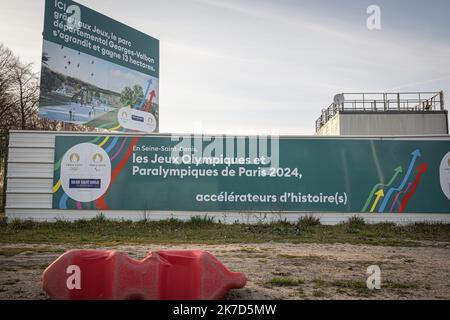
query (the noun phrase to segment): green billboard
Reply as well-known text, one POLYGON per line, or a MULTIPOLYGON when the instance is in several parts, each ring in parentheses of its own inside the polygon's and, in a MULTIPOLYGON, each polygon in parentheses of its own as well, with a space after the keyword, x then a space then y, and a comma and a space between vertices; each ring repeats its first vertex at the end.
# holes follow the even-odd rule
POLYGON ((159 41, 141 32, 70 0, 45 0, 45 10, 39 110, 39 116, 48 119, 118 131, 158 132, 159 127, 159 41))
POLYGON ((56 136, 53 194, 53 208, 58 209, 219 211, 316 212, 429 213, 450 213, 450 139, 375 139, 321 138, 201 136, 141 136, 121 135, 95 136, 89 135, 65 136, 56 136))

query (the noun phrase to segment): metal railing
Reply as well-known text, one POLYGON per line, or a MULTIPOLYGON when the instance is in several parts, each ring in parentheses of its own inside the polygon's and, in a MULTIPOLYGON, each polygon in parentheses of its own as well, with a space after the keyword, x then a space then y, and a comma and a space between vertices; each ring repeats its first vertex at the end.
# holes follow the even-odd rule
POLYGON ((333 103, 327 108, 322 110, 320 117, 316 121, 316 133, 324 126, 326 122, 339 112, 379 112, 402 111, 406 112, 411 111, 421 112, 436 111, 441 111, 445 110, 444 105, 444 96, 442 91, 438 92, 413 92, 391 93, 344 93, 336 95, 333 103))

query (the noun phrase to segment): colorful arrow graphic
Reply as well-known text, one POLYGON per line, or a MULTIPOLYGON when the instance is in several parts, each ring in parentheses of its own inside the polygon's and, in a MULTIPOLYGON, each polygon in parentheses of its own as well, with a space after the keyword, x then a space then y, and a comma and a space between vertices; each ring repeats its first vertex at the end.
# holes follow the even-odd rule
POLYGON ((371 213, 375 210, 376 206, 378 203, 381 197, 384 197, 384 193, 383 189, 380 189, 379 191, 375 193, 376 197, 376 198, 372 206, 370 211, 371 213))
POLYGON ((405 196, 400 204, 398 212, 403 213, 406 206, 409 200, 413 195, 421 178, 422 174, 427 171, 427 168, 426 163, 422 163, 421 165, 417 167, 418 173, 411 189, 405 196))
POLYGON ((397 193, 395 199, 394 197, 394 201, 389 211, 389 212, 393 212, 395 206, 400 196, 401 195, 407 193, 410 188, 412 185, 411 181, 410 183, 409 181, 408 184, 406 188, 404 190, 397 193))
POLYGON ((103 195, 95 201, 95 204, 98 209, 108 210, 108 206, 105 201, 105 197, 109 190, 109 189, 119 173, 120 173, 123 168, 127 163, 133 151, 133 147, 138 143, 139 139, 139 137, 134 137, 131 141, 131 142, 126 152, 117 166, 112 170, 110 183, 107 189, 103 195))
POLYGON ((392 194, 396 191, 400 191, 403 189, 407 182, 415 163, 417 159, 417 158, 421 156, 420 150, 416 149, 411 153, 412 157, 409 166, 405 175, 400 185, 396 188, 391 188, 389 189, 380 206, 378 212, 383 212, 392 194))
POLYGON ((369 205, 377 189, 379 189, 383 187, 388 187, 392 185, 392 184, 400 173, 402 173, 402 166, 398 166, 394 171, 394 175, 391 178, 387 184, 380 183, 375 185, 371 191, 368 198, 367 199, 364 206, 361 211, 362 212, 366 212, 369 205))
POLYGON ((146 107, 145 111, 148 112, 151 106, 153 98, 157 95, 156 94, 154 90, 152 90, 150 94, 149 102, 148 103, 146 107))
POLYGON ((147 82, 147 86, 145 92, 145 93, 140 103, 138 104, 140 105, 134 105, 133 108, 136 109, 142 109, 140 108, 144 105, 145 99, 149 91, 150 87, 152 83, 152 81, 150 78, 147 82))

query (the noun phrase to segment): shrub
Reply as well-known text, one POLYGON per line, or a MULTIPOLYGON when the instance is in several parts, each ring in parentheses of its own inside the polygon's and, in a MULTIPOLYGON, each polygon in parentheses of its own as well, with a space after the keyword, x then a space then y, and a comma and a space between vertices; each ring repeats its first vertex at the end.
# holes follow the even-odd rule
POLYGON ((215 223, 214 221, 214 217, 210 216, 207 216, 206 214, 203 216, 192 216, 187 223, 192 224, 190 225, 196 226, 211 225, 215 223))
POLYGON ((365 225, 366 224, 364 219, 362 217, 356 216, 352 216, 347 220, 345 224, 347 224, 349 227, 354 228, 361 227, 365 225))
POLYGON ((13 230, 29 230, 33 228, 35 224, 35 222, 31 220, 22 220, 17 218, 14 218, 8 223, 8 227, 13 230))
POLYGON ((304 228, 321 225, 320 218, 310 214, 303 216, 298 219, 297 226, 300 228, 304 228))

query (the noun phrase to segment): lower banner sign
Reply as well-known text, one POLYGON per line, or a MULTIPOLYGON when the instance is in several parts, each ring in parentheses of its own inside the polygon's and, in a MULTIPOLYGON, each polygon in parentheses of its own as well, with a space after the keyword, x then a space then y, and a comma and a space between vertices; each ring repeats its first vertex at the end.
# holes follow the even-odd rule
POLYGON ((425 213, 450 213, 450 139, 412 139, 327 138, 200 136, 172 136, 154 135, 150 136, 114 135, 98 136, 86 135, 56 136, 53 194, 53 208, 58 209, 216 211, 317 212, 425 213))

